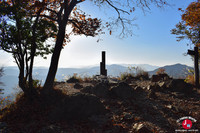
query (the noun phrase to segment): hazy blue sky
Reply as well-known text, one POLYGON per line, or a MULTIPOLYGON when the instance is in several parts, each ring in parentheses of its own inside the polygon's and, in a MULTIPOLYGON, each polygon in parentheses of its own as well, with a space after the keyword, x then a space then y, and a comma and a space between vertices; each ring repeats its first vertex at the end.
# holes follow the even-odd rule
MULTIPOLYGON (((191 2, 196 0, 169 0, 169 2, 172 6, 161 9, 151 6, 150 14, 147 12, 145 16, 142 11, 138 9, 134 12, 136 18, 135 23, 139 27, 133 27, 134 36, 128 38, 120 39, 116 36, 120 33, 116 33, 109 35, 107 31, 105 35, 99 37, 104 40, 97 43, 98 37, 94 38, 90 37, 78 36, 72 38, 72 40, 62 51, 59 63, 59 67, 76 67, 91 66, 99 64, 101 60, 101 51, 106 50, 106 58, 107 64, 147 64, 161 66, 173 64, 178 63, 184 64, 192 66, 194 64, 189 56, 182 55, 188 51, 187 41, 176 42, 176 36, 170 34, 170 30, 181 20, 181 13, 177 8, 181 8, 185 9, 191 2)), ((110 14, 114 13, 109 10, 99 10, 86 2, 80 5, 83 10, 87 12, 93 16, 100 17, 105 15, 104 13, 110 14)), ((7 65, 11 66, 15 65, 14 61, 11 55, 4 52, 0 51, 0 65, 7 66, 7 65)), ((49 66, 50 62, 50 55, 47 60, 45 60, 38 58, 35 62, 35 66, 49 66)), ((103 19, 107 19, 104 16, 103 19)))

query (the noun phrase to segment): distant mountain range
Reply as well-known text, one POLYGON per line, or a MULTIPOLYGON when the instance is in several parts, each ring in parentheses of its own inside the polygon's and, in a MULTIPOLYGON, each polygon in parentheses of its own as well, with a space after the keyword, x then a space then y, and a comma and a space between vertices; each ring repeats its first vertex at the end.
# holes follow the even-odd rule
MULTIPOLYGON (((124 64, 114 64, 112 65, 107 65, 106 68, 109 76, 114 76, 112 77, 120 76, 121 73, 128 72, 128 67, 133 66, 131 67, 135 67, 137 66, 145 70, 146 71, 148 71, 150 76, 156 73, 156 70, 157 72, 159 68, 164 68, 167 74, 174 78, 184 78, 186 77, 187 69, 192 69, 194 68, 185 65, 179 64, 164 66, 165 67, 154 66, 146 64, 134 64, 130 65, 124 64)), ((94 67, 88 68, 59 68, 57 72, 56 78, 58 81, 62 81, 75 73, 82 77, 87 76, 99 75, 100 67, 98 66, 94 67)), ((4 75, 0 80, 0 81, 4 83, 4 86, 0 86, 0 88, 4 88, 6 90, 4 91, 5 95, 11 94, 9 93, 12 92, 14 87, 16 87, 18 82, 18 68, 16 67, 5 67, 4 70, 4 75)), ((42 67, 35 67, 34 71, 33 72, 34 78, 41 80, 42 80, 43 84, 48 71, 48 68, 42 67)))
MULTIPOLYGON (((168 65, 163 67, 159 67, 165 69, 165 71, 170 77, 177 78, 187 78, 185 77, 189 74, 188 71, 189 69, 193 69, 194 68, 186 65, 179 64, 175 64, 173 65, 168 65)), ((155 72, 157 72, 159 68, 156 69, 152 71, 149 71, 149 74, 152 75, 157 73, 155 72)))

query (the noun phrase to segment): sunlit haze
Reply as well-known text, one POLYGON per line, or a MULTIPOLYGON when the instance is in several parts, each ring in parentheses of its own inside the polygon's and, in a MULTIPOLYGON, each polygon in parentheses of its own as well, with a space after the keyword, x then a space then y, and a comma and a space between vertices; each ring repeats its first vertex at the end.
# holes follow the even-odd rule
MULTIPOLYGON (((178 63, 185 64, 191 66, 193 65, 193 61, 192 61, 190 56, 184 56, 183 54, 191 47, 187 46, 188 41, 177 42, 175 35, 170 34, 170 30, 174 28, 177 23, 181 20, 181 13, 177 8, 181 8, 185 9, 193 0, 171 0, 168 2, 172 5, 167 7, 163 9, 156 8, 153 6, 151 6, 151 10, 145 14, 141 11, 137 10, 134 12, 136 18, 135 22, 138 26, 133 27, 133 31, 134 35, 127 38, 121 39, 117 36, 120 32, 116 32, 111 35, 110 36, 108 31, 105 31, 105 34, 100 36, 102 40, 98 42, 99 37, 93 37, 76 36, 72 37, 72 41, 62 50, 61 56, 59 62, 59 67, 65 68, 70 67, 86 67, 91 66, 98 65, 101 60, 101 51, 106 51, 106 64, 147 64, 159 66, 169 65, 178 63)), ((104 16, 104 10, 99 11, 98 7, 93 7, 90 5, 89 9, 87 2, 82 2, 84 3, 80 5, 82 10, 93 16, 98 17, 104 16)), ((0 51, 0 66, 16 66, 13 59, 11 54, 7 54, 6 52, 0 51)), ((47 60, 40 58, 36 58, 34 65, 48 67, 50 63, 50 55, 47 60)), ((107 14, 112 13, 110 10, 107 14)), ((107 17, 103 17, 104 20, 107 17)))

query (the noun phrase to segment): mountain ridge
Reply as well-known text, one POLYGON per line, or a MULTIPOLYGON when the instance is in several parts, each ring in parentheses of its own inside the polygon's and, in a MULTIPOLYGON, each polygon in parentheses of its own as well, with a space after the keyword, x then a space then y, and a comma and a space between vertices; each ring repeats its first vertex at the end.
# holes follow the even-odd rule
POLYGON ((170 76, 174 78, 186 78, 188 74, 189 74, 188 69, 194 69, 194 68, 189 66, 178 63, 177 64, 169 65, 168 65, 161 67, 149 72, 150 75, 156 74, 157 71, 161 68, 165 69, 165 72, 170 76))
MULTIPOLYGON (((81 68, 60 68, 58 69, 56 77, 57 81, 64 81, 75 73, 79 74, 77 75, 83 77, 84 77, 96 75, 99 75, 100 67, 98 66, 95 67, 79 69, 81 68)), ((13 92, 13 88, 16 88, 18 83, 18 68, 16 67, 4 67, 4 74, 0 81, 4 83, 4 85, 2 86, 0 86, 0 88, 3 88, 4 90, 5 95, 8 95, 12 90, 13 92)), ((164 68, 166 72, 167 73, 168 73, 170 77, 177 78, 184 78, 188 75, 186 75, 187 70, 186 68, 190 69, 194 69, 191 67, 186 65, 180 64, 176 64, 172 65, 167 65, 162 67, 156 68, 156 69, 152 71, 148 71, 150 76, 151 76, 156 73, 156 71, 160 68, 164 68)), ((108 76, 110 76, 115 77, 120 76, 121 73, 128 72, 128 67, 123 66, 118 64, 113 64, 111 65, 107 65, 106 68, 108 72, 108 76)), ((34 71, 33 72, 33 77, 42 81, 43 84, 45 80, 48 70, 48 68, 40 67, 35 67, 34 71)), ((134 66, 134 64, 130 65, 128 66, 134 66)), ((158 66, 153 66, 156 67, 158 66)))

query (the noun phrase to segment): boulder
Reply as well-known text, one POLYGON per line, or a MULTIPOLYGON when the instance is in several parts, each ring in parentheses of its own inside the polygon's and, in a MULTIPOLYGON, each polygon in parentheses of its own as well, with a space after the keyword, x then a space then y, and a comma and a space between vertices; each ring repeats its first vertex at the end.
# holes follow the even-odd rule
POLYGON ((95 76, 94 77, 94 81, 102 83, 109 83, 108 77, 103 75, 97 75, 95 76))
POLYGON ((119 83, 117 86, 112 87, 110 91, 111 91, 111 94, 120 98, 124 99, 133 97, 134 93, 134 92, 131 86, 130 86, 126 83, 124 82, 119 83))
POLYGON ((78 83, 75 83, 74 88, 76 89, 80 89, 84 87, 78 83))
POLYGON ((58 104, 57 107, 50 111, 50 119, 57 120, 75 120, 86 119, 90 116, 95 115, 101 115, 106 113, 106 109, 105 109, 103 104, 101 103, 99 98, 94 95, 85 93, 76 93, 69 96, 64 99, 62 104, 58 104))
POLYGON ((94 87, 92 86, 87 86, 80 90, 81 92, 86 93, 93 94, 93 91, 94 87))
POLYGON ((147 90, 149 90, 160 91, 161 89, 161 87, 157 84, 152 84, 147 86, 147 90))
POLYGON ((156 75, 152 75, 151 81, 154 82, 162 81, 169 80, 171 78, 166 74, 160 74, 156 75))
POLYGON ((133 89, 137 92, 142 92, 143 90, 143 88, 139 86, 137 86, 133 89))
POLYGON ((119 83, 119 80, 116 78, 108 78, 109 84, 110 85, 112 86, 115 85, 119 83))
POLYGON ((107 97, 109 94, 109 86, 107 84, 103 83, 100 83, 96 84, 93 88, 92 86, 88 86, 82 89, 81 92, 93 94, 97 96, 98 97, 107 97))
POLYGON ((82 118, 83 117, 85 118, 92 115, 96 115, 105 113, 105 109, 103 104, 101 103, 99 98, 94 95, 89 94, 85 94, 77 93, 73 95, 72 95, 67 99, 65 107, 66 107, 66 113, 68 112, 70 115, 70 117, 74 116, 78 118, 82 118))
POLYGON ((193 86, 192 85, 185 82, 184 83, 184 79, 172 79, 174 80, 170 80, 167 84, 166 82, 167 89, 172 90, 170 91, 174 91, 181 92, 187 94, 191 93, 192 91, 193 86))
POLYGON ((167 86, 165 81, 160 81, 162 82, 158 82, 158 85, 161 87, 159 88, 166 89, 167 86))
POLYGON ((67 83, 76 83, 81 82, 79 80, 73 77, 69 79, 68 78, 67 83))
POLYGON ((124 81, 124 82, 129 84, 133 82, 131 81, 133 81, 137 78, 131 76, 127 76, 125 80, 124 81))
POLYGON ((157 75, 152 75, 151 81, 153 82, 157 82, 161 80, 161 78, 157 75))

